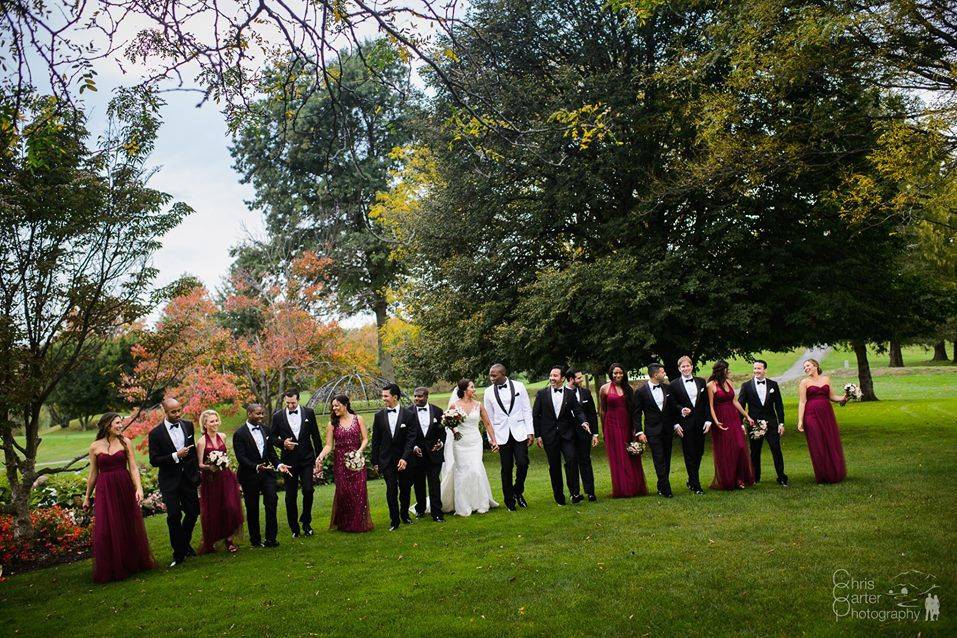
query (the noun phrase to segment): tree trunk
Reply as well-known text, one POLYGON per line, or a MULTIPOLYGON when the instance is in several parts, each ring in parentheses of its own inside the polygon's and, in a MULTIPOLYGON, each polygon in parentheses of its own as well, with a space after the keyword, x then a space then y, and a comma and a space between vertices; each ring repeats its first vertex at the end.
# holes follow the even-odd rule
POLYGON ((30 509, 29 504, 33 480, 31 471, 28 481, 26 476, 21 474, 18 481, 11 486, 11 504, 14 510, 14 539, 21 541, 32 539, 35 532, 30 515, 30 509))
POLYGON ((889 367, 896 368, 901 368, 905 367, 903 359, 901 345, 899 341, 891 341, 889 348, 889 367))
POLYGON ((957 339, 956 337, 953 343, 953 351, 954 349, 953 362, 957 364, 957 339))
POLYGON ((941 340, 934 344, 934 353, 932 361, 947 361, 948 359, 946 348, 945 341, 941 340))
POLYGON ((857 360, 858 372, 860 387, 862 394, 862 401, 877 401, 878 399, 874 391, 873 381, 867 355, 867 350, 866 343, 861 341, 854 341, 852 344, 857 360))
POLYGON ((374 310, 376 318, 377 332, 377 362, 379 366, 382 377, 389 381, 395 382, 395 374, 391 355, 385 350, 383 342, 383 331, 388 320, 387 309, 387 303, 384 298, 378 297, 374 304, 374 310))

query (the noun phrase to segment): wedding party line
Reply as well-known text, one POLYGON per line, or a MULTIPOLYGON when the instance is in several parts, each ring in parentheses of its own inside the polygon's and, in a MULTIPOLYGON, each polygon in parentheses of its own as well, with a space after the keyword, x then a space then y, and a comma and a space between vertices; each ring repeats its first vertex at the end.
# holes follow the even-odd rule
MULTIPOLYGON (((371 426, 353 410, 349 396, 341 393, 330 400, 330 417, 323 436, 314 410, 300 403, 297 388, 285 390, 282 407, 267 420, 262 404, 248 403, 245 422, 227 441, 218 412, 210 408, 200 413, 198 434, 175 397, 161 402, 165 417, 148 432, 149 463, 158 469, 159 490, 165 503, 173 568, 198 554, 213 552, 218 543, 234 554, 244 525, 253 548, 278 547, 278 475, 284 475, 286 519, 293 538, 313 536, 312 513, 316 481, 323 478, 324 460, 333 455, 334 494, 329 529, 363 533, 374 529, 367 493, 366 449, 371 445, 371 466, 385 480, 390 532, 427 516, 442 524, 446 514, 468 516, 498 507, 482 460, 486 444, 500 457, 502 501, 509 513, 530 507, 524 493, 532 445, 545 450, 553 499, 557 506, 598 501, 591 455, 603 432, 613 499, 648 495, 643 458, 650 452, 659 497, 672 499, 671 462, 674 439, 680 440, 690 494, 705 495, 699 474, 708 434, 712 439, 714 474, 710 490, 742 490, 761 481, 761 452, 767 440, 779 486, 789 487, 780 441, 785 432, 784 402, 779 384, 767 377, 767 362, 755 360, 752 378, 735 388, 726 361, 717 361, 708 379, 695 375, 690 356, 677 360, 680 377, 669 383, 662 363, 647 365, 647 382, 634 388, 623 365, 614 362, 595 400, 582 373, 556 364, 550 371, 547 384, 531 398, 524 384, 510 377, 504 365, 493 364, 481 401, 473 379, 459 380, 445 410, 429 402, 429 388, 414 388, 412 406, 401 405, 402 390, 392 382, 381 388, 382 408, 373 415, 371 426), (198 553, 193 547, 192 537, 197 519, 202 527, 198 553), (234 473, 228 454, 230 444, 238 466, 234 473), (260 505, 265 513, 264 529, 260 522, 260 505)), ((93 581, 118 581, 156 566, 140 506, 143 490, 133 447, 124 434, 127 420, 113 411, 102 416, 89 451, 90 469, 83 506, 93 510, 93 581)), ((815 359, 807 359, 798 389, 797 430, 805 435, 816 483, 838 483, 846 477, 845 461, 832 402, 844 405, 860 392, 852 383, 837 395, 815 359)))

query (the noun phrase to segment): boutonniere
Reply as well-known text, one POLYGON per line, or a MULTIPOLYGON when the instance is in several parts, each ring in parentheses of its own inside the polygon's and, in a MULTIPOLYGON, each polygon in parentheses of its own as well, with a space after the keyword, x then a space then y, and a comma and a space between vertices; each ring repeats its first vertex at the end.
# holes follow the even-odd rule
POLYGON ((699 391, 699 393, 702 393, 706 390, 703 388, 702 387, 699 391))
POLYGON ((400 424, 399 428, 400 426, 400 428, 404 428, 407 426, 404 424, 400 424))
POLYGON ((770 388, 772 389, 769 389, 769 393, 773 393, 775 392, 774 388, 770 388))

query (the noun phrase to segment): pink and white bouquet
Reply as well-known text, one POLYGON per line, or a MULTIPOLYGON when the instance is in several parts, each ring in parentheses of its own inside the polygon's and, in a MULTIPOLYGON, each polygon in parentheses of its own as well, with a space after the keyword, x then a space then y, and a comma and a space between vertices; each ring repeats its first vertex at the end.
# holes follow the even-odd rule
POLYGON ((766 435, 768 428, 768 424, 766 420, 756 420, 753 425, 748 426, 748 433, 750 438, 754 440, 762 438, 766 435))
POLYGON ((462 410, 454 406, 444 412, 442 416, 442 425, 453 432, 454 439, 458 441, 461 437, 461 434, 455 429, 465 421, 467 415, 462 410))
POLYGON ((354 472, 361 471, 365 466, 365 457, 359 450, 355 450, 344 455, 344 464, 347 469, 354 472))
POLYGON ((854 401, 860 401, 863 395, 862 392, 857 385, 852 383, 847 383, 844 387, 845 396, 854 401))
POLYGON ((207 464, 219 471, 229 468, 229 459, 227 453, 221 450, 213 450, 209 455, 207 464))
POLYGON ((642 455, 646 448, 646 443, 639 441, 633 441, 626 446, 626 450, 630 455, 634 456, 638 456, 642 455))

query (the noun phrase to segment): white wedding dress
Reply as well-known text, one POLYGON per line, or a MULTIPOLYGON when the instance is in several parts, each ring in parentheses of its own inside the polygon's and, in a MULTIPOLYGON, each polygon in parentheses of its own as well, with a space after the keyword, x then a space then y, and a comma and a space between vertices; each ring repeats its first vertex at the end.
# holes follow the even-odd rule
POLYGON ((466 419, 457 429, 462 436, 459 440, 454 440, 451 430, 448 431, 445 444, 445 458, 441 474, 441 488, 442 508, 444 512, 453 512, 460 516, 469 516, 472 512, 484 513, 499 505, 492 498, 491 488, 483 462, 483 438, 479 428, 480 418, 480 404, 476 402, 472 411, 467 415, 466 419))

